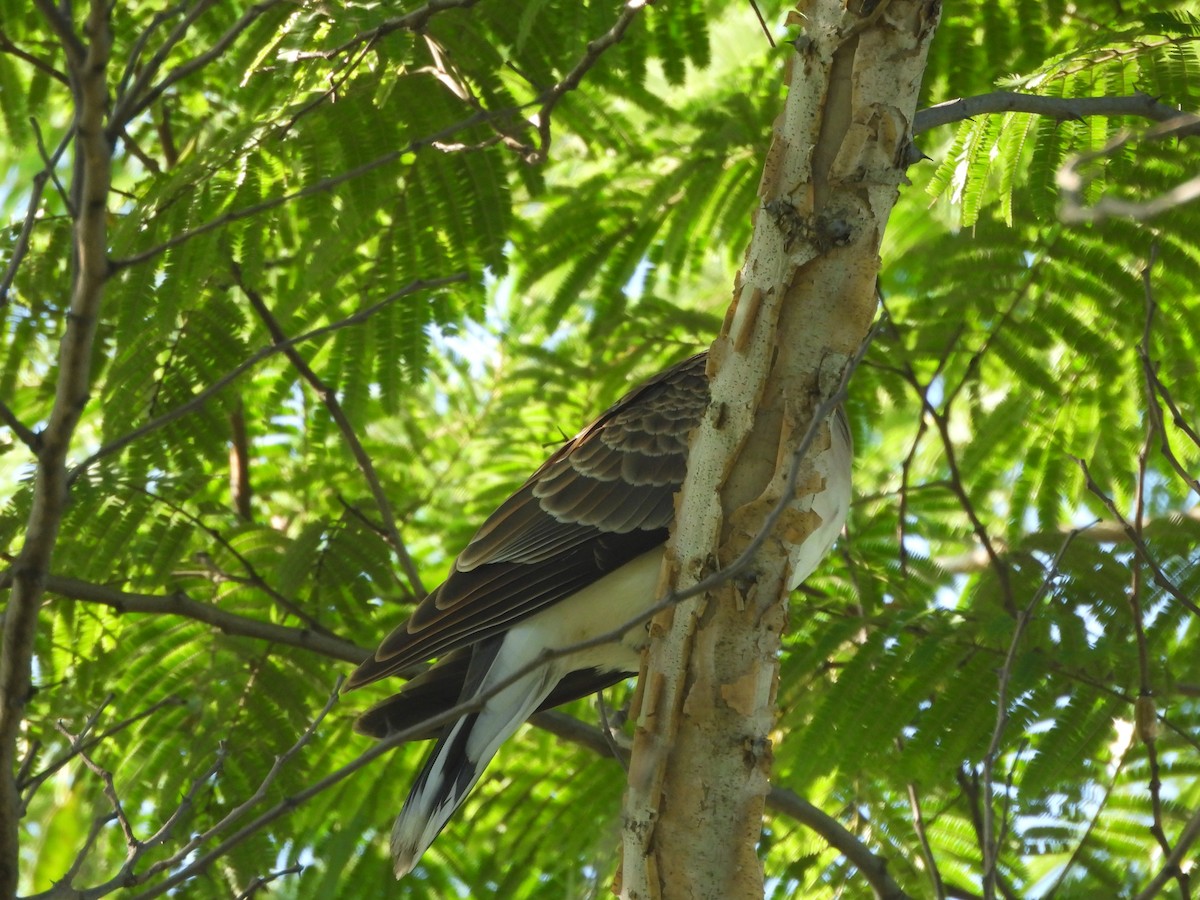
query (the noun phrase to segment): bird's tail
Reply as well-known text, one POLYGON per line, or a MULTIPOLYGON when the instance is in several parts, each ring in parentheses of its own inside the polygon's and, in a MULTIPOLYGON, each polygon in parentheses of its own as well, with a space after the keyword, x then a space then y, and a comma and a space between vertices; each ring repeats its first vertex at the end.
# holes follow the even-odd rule
MULTIPOLYGON (((391 843, 395 874, 399 878, 410 872, 476 783, 500 746, 539 706, 554 686, 554 679, 543 669, 526 674, 487 700, 482 710, 467 715, 455 722, 433 748, 413 786, 392 830, 391 843)), ((501 653, 486 675, 476 694, 484 692, 510 675, 512 670, 500 664, 505 656, 501 653)))

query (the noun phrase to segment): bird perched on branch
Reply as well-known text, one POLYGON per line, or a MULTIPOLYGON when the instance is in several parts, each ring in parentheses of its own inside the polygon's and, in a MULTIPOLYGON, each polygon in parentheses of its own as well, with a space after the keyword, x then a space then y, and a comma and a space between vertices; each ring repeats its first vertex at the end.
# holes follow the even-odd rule
MULTIPOLYGON (((661 373, 634 389, 559 449, 487 519, 455 561, 449 575, 349 678, 348 687, 365 685, 433 658, 437 663, 359 717, 357 730, 378 738, 415 728, 412 739, 438 738, 393 826, 391 845, 397 878, 409 873, 464 799, 502 743, 534 712, 582 697, 636 674, 646 635, 644 627, 631 627, 620 640, 571 651, 517 674, 552 651, 571 647, 635 621, 653 605, 661 559, 675 512, 674 498, 687 471, 689 432, 700 423, 710 399, 705 354, 696 355, 661 373), (482 705, 444 726, 424 729, 425 720, 456 705, 483 697, 482 705)), ((812 501, 821 524, 802 544, 792 548, 790 588, 804 580, 829 550, 843 526, 850 502, 851 440, 842 410, 830 417, 831 443, 815 460, 826 486, 812 501)))

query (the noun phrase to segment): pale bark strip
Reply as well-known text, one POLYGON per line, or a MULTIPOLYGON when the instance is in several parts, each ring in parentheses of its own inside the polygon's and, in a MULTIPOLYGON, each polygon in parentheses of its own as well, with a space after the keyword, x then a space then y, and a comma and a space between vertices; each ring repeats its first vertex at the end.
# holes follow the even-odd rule
POLYGON ((38 5, 59 31, 68 53, 76 112, 75 173, 74 283, 59 356, 54 404, 41 438, 34 492, 23 545, 13 567, 13 583, 4 618, 0 665, 0 897, 15 896, 18 879, 18 844, 19 796, 14 778, 16 746, 31 690, 31 663, 40 602, 65 506, 67 484, 66 457, 76 426, 88 398, 91 357, 103 287, 108 274, 106 221, 111 172, 111 148, 104 133, 107 98, 107 72, 111 43, 106 1, 93 0, 85 28, 88 44, 79 43, 64 16, 48 1, 38 5))
MULTIPOLYGON (((687 478, 677 503, 676 525, 664 564, 661 587, 684 587, 737 555, 778 500, 790 460, 788 445, 804 432, 816 406, 836 385, 838 374, 868 331, 874 312, 880 241, 909 157, 911 125, 930 40, 940 11, 938 0, 883 0, 863 19, 834 0, 800 2, 792 19, 804 28, 786 76, 790 93, 767 155, 752 243, 735 287, 733 303, 711 354, 712 406, 693 438, 687 478)), ((621 893, 629 899, 762 897, 763 875, 755 851, 769 779, 777 655, 786 615, 787 547, 769 540, 759 553, 757 571, 656 617, 641 677, 642 693, 625 807, 621 893)), ((808 506, 823 483, 808 461, 791 512, 781 524, 791 540, 799 540, 818 524, 808 506)))

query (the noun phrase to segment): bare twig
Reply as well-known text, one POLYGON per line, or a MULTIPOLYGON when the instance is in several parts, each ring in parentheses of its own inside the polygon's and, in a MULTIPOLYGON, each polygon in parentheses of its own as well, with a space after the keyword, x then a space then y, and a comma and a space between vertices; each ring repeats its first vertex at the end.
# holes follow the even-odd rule
POLYGON ((1161 890, 1174 875, 1181 870, 1181 866, 1192 846, 1200 837, 1200 810, 1197 810, 1187 823, 1177 839, 1174 850, 1164 859, 1159 872, 1141 892, 1133 900, 1154 900, 1161 897, 1161 890))
POLYGON ((325 406, 337 426, 357 463, 371 491, 382 519, 388 540, 401 563, 415 597, 422 598, 427 593, 414 563, 399 532, 392 508, 369 454, 365 450, 334 391, 319 377, 296 348, 288 343, 287 337, 257 290, 246 284, 239 266, 234 262, 233 269, 235 281, 265 326, 275 344, 283 347, 282 351, 300 375, 310 386, 325 406))
MULTIPOLYGON (((132 853, 139 843, 134 833, 123 806, 116 791, 112 773, 92 760, 86 751, 79 750, 78 755, 89 769, 102 780, 104 792, 121 827, 128 849, 132 853)), ((56 725, 57 730, 69 739, 74 746, 80 743, 80 736, 73 735, 60 720, 56 725)))
POLYGON ((0 423, 8 427, 18 439, 36 456, 40 449, 40 436, 22 422, 8 405, 0 400, 0 423))
POLYGON ((773 808, 787 815, 821 835, 832 847, 840 852, 856 867, 871 886, 877 900, 904 900, 909 896, 892 877, 887 870, 887 861, 874 853, 856 836, 835 819, 816 806, 789 790, 780 788, 772 788, 767 799, 768 804, 773 808))
POLYGON ((195 600, 182 591, 162 595, 128 592, 107 586, 94 584, 65 576, 49 575, 46 580, 46 590, 70 599, 103 604, 120 613, 143 613, 180 616, 208 624, 227 634, 242 636, 297 647, 357 665, 367 658, 370 651, 342 638, 308 629, 274 624, 234 613, 220 607, 195 600))
POLYGON ((10 38, 4 30, 0 27, 0 52, 7 53, 30 64, 30 65, 64 85, 69 85, 69 80, 66 74, 57 69, 52 63, 24 50, 12 42, 10 38))
POLYGON ((1083 167, 1094 161, 1108 157, 1136 138, 1145 141, 1167 138, 1177 138, 1200 133, 1200 115, 1182 114, 1139 135, 1128 131, 1116 135, 1097 150, 1079 153, 1064 162, 1056 174, 1056 180, 1063 196, 1063 205, 1059 215, 1063 221, 1072 224, 1101 221, 1114 216, 1144 221, 1176 207, 1200 198, 1200 176, 1194 176, 1155 198, 1147 201, 1129 201, 1107 195, 1089 207, 1083 195, 1090 180, 1080 171, 1083 167))
POLYGON ((42 439, 30 511, 20 552, 14 564, 12 590, 7 608, 0 651, 0 774, 0 875, 0 896, 16 895, 19 854, 17 812, 20 798, 11 774, 16 769, 16 744, 32 688, 31 665, 44 580, 49 570, 65 507, 67 489, 66 454, 88 397, 92 355, 104 285, 109 273, 107 261, 107 203, 111 174, 111 149, 103 135, 108 90, 107 75, 112 39, 105 1, 92 1, 85 26, 90 42, 85 48, 65 14, 49 0, 36 0, 39 9, 58 34, 68 60, 75 104, 75 135, 73 197, 78 198, 73 243, 75 266, 72 292, 56 369, 54 401, 42 439))
POLYGON ((1102 502, 1114 518, 1119 522, 1135 552, 1151 571, 1153 579, 1158 586, 1195 615, 1200 616, 1200 608, 1170 580, 1151 554, 1135 528, 1122 515, 1113 501, 1094 480, 1085 461, 1080 458, 1072 457, 1083 473, 1088 490, 1102 502))
MULTIPOLYGON (((1151 245, 1146 263, 1141 272, 1145 312, 1143 332, 1139 348, 1139 354, 1146 384, 1147 408, 1153 431, 1158 434, 1160 453, 1183 480, 1196 494, 1200 496, 1200 481, 1184 467, 1173 452, 1164 419, 1159 395, 1170 396, 1157 376, 1157 367, 1152 358, 1152 337, 1157 304, 1154 298, 1152 270, 1158 256, 1159 248, 1156 240, 1151 245)), ((1182 419, 1172 401, 1172 410, 1177 421, 1182 419)))
MULTIPOLYGON (((947 101, 916 112, 912 132, 919 134, 936 127, 981 115, 1008 113, 1030 113, 1063 121, 1080 120, 1090 116, 1130 116, 1165 122, 1177 119, 1181 114, 1180 109, 1141 92, 1126 96, 1080 97, 1056 97, 1008 91, 995 92, 947 101)), ((1200 118, 1194 117, 1190 134, 1200 133, 1200 118)))
POLYGON ((17 786, 22 794, 22 812, 26 809, 30 799, 47 779, 78 756, 81 751, 87 751, 96 745, 167 706, 179 706, 185 703, 182 697, 170 696, 155 703, 143 710, 115 724, 91 737, 87 736, 95 722, 91 719, 77 737, 78 745, 72 743, 65 753, 33 776, 18 777, 17 786))
POLYGON ((88 857, 95 842, 106 825, 114 819, 115 814, 110 812, 94 817, 86 837, 70 866, 55 887, 64 886, 68 890, 88 857))
POLYGON ((297 54, 296 59, 328 59, 355 49, 363 45, 372 46, 382 37, 400 30, 416 32, 422 31, 433 16, 448 9, 466 9, 476 4, 480 0, 432 0, 428 3, 402 16, 387 20, 372 28, 356 35, 338 46, 326 50, 297 54))
POLYGON ((452 284, 465 282, 469 276, 463 272, 440 278, 414 280, 376 303, 328 325, 322 326, 288 339, 284 344, 273 344, 254 353, 238 366, 198 393, 187 402, 159 416, 127 434, 104 445, 72 469, 68 478, 72 482, 98 461, 119 451, 140 438, 198 409, 222 389, 263 360, 292 346, 327 335, 341 329, 362 323, 374 314, 397 300, 419 291, 436 289, 452 284))
POLYGON ((981 827, 980 834, 983 856, 983 897, 988 900, 995 896, 996 878, 1000 843, 995 829, 993 790, 994 773, 1009 715, 1008 702, 1008 689, 1018 648, 1033 611, 1051 589, 1058 573, 1058 567, 1079 531, 1074 529, 1067 535, 1054 559, 1046 569, 1038 590, 1018 615, 1007 654, 998 674, 997 708, 995 725, 989 746, 983 758, 981 827))
POLYGON ((304 867, 298 863, 294 865, 257 877, 241 892, 237 896, 234 900, 247 900, 266 888, 269 883, 282 877, 303 872, 304 867))
POLYGON ((750 0, 750 5, 753 10, 761 28, 771 48, 775 48, 776 44, 772 35, 769 27, 760 9, 756 0, 750 0))
POLYGON ((110 130, 113 137, 131 120, 151 105, 174 84, 199 71, 223 54, 234 41, 262 15, 282 2, 282 0, 262 0, 246 9, 242 16, 204 52, 195 55, 168 73, 153 87, 148 86, 150 81, 157 73, 168 52, 183 37, 193 21, 214 4, 217 0, 201 0, 176 28, 148 64, 125 96, 115 107, 111 119, 110 130))
MULTIPOLYGON (((38 220, 41 209, 42 196, 47 181, 54 179, 57 185, 55 167, 75 134, 74 127, 67 130, 53 154, 51 154, 44 168, 33 176, 31 180, 25 216, 20 233, 10 252, 10 257, 3 276, 0 280, 0 307, 8 302, 9 293, 18 271, 28 251, 34 224, 38 220)), ((40 133, 35 127, 35 133, 40 133)))
POLYGON ((926 867, 937 900, 946 900, 946 890, 929 839, 920 801, 917 784, 910 781, 907 785, 907 790, 914 828, 921 848, 921 855, 926 867))
POLYGON ((585 54, 562 80, 539 98, 540 106, 537 117, 539 147, 526 158, 532 163, 544 162, 547 157, 551 141, 550 125, 553 110, 562 97, 579 86, 585 74, 593 68, 606 51, 620 41, 636 17, 647 4, 647 0, 626 0, 622 12, 612 27, 604 34, 588 43, 585 54))
POLYGON ((121 888, 134 886, 144 879, 133 871, 146 852, 165 842, 191 809, 201 788, 220 772, 228 755, 227 745, 221 741, 211 765, 194 780, 176 808, 156 833, 146 840, 133 844, 118 874, 102 884, 84 889, 76 889, 71 886, 73 877, 63 879, 49 890, 26 898, 26 900, 95 900, 121 888))

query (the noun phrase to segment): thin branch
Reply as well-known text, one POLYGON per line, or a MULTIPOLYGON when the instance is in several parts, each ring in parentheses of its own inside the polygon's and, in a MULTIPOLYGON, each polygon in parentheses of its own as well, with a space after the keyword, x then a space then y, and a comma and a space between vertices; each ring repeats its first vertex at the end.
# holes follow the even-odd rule
MULTIPOLYGON (((114 780, 111 772, 93 761, 85 751, 79 750, 78 755, 89 769, 101 779, 105 796, 108 798, 126 841, 127 846, 131 853, 139 844, 119 797, 116 792, 114 780)), ((79 738, 71 733, 60 720, 56 725, 57 730, 69 739, 73 745, 79 743, 79 738)))
POLYGON ((233 900, 247 900, 266 888, 269 883, 284 876, 303 873, 304 867, 299 864, 294 865, 257 877, 233 900))
POLYGON ((200 517, 165 497, 137 483, 123 482, 126 489, 142 494, 154 502, 161 504, 206 533, 239 563, 247 574, 244 579, 222 571, 213 560, 207 568, 209 576, 216 580, 232 581, 258 588, 271 597, 284 612, 295 616, 317 634, 332 637, 332 632, 317 619, 269 583, 258 571, 249 558, 242 553, 217 529, 205 523, 200 517))
POLYGON ((14 44, 5 31, 0 27, 0 52, 5 52, 22 60, 64 85, 69 85, 69 80, 66 74, 56 68, 50 61, 42 59, 26 51, 14 44))
POLYGON ((0 896, 15 896, 20 854, 16 814, 20 799, 11 773, 16 770, 16 745, 32 689, 32 661, 44 580, 49 570, 66 504, 67 487, 66 456, 89 395, 92 356, 104 286, 109 273, 107 259, 107 206, 113 155, 103 133, 108 88, 107 75, 112 39, 105 0, 93 0, 84 26, 91 43, 85 48, 65 15, 48 0, 37 0, 37 5, 59 35, 69 62, 75 105, 75 140, 73 196, 78 198, 73 238, 74 274, 71 297, 54 377, 54 400, 44 433, 23 543, 13 567, 13 585, 5 615, 0 656, 0 800, 0 896))
MULTIPOLYGON (((9 293, 21 264, 29 249, 32 232, 41 210, 42 197, 46 183, 53 178, 57 181, 54 171, 58 161, 75 135, 74 127, 66 131, 55 151, 49 158, 45 167, 33 176, 31 180, 26 212, 20 233, 10 252, 10 258, 3 277, 0 281, 0 308, 9 301, 9 293)), ((35 127, 35 134, 38 134, 40 144, 40 131, 35 127)))
POLYGON ((953 442, 949 432, 948 416, 936 410, 926 395, 921 399, 928 414, 932 419, 941 438, 950 474, 948 485, 957 498, 972 527, 976 537, 986 553, 999 583, 1006 610, 1011 614, 1017 613, 1007 561, 1002 558, 992 540, 986 527, 978 515, 968 493, 959 468, 953 442))
MULTIPOLYGON (((208 853, 180 869, 181 864, 201 846, 229 828, 263 800, 288 762, 310 743, 317 729, 339 699, 343 679, 339 676, 333 690, 324 706, 301 735, 287 750, 275 757, 272 765, 251 796, 231 810, 216 823, 193 837, 182 847, 169 857, 155 863, 139 874, 118 875, 109 885, 121 878, 120 886, 126 887, 143 883, 161 873, 175 870, 171 876, 148 890, 137 894, 135 900, 147 900, 167 892, 179 884, 191 878, 258 829, 262 815, 208 853)), ((101 887, 85 892, 85 900, 101 896, 101 887)), ((298 804, 286 799, 281 804, 288 812, 298 804)))
MULTIPOLYGON (((165 843, 171 836, 179 823, 183 821, 187 814, 194 805, 196 797, 203 786, 216 778, 222 770, 229 753, 228 745, 223 740, 218 745, 213 761, 205 771, 195 778, 180 803, 159 829, 141 844, 143 852, 165 843)), ((135 860, 126 862, 124 869, 131 870, 135 860)))
POLYGON ((551 89, 539 98, 541 104, 537 117, 537 124, 539 136, 539 147, 527 157, 527 161, 534 163, 544 162, 547 157, 551 140, 550 128, 552 111, 562 97, 578 87, 586 73, 593 68, 608 49, 620 42, 636 17, 647 4, 648 0, 626 0, 623 11, 609 31, 588 43, 585 54, 566 76, 551 89))
POLYGON ((0 400, 0 421, 11 430, 16 437, 36 456, 40 450, 40 439, 39 435, 23 423, 6 403, 0 400))
MULTIPOLYGON (((113 137, 136 115, 130 110, 138 99, 148 92, 153 81, 158 75, 171 51, 185 38, 193 23, 215 4, 215 0, 196 0, 166 37, 147 62, 135 70, 136 78, 130 87, 117 96, 110 121, 113 137)), ((157 15, 147 28, 147 33, 156 30, 162 19, 157 15)), ((174 16, 176 9, 166 9, 159 16, 174 16)), ((123 89, 127 83, 123 75, 121 85, 123 89)), ((137 47, 138 56, 144 45, 137 47)))
POLYGON ((927 869, 937 900, 946 900, 946 889, 929 840, 927 829, 922 810, 917 785, 910 781, 907 785, 907 791, 914 828, 921 850, 921 855, 927 869))
POLYGON ((64 8, 57 7, 49 0, 35 0, 36 6, 53 30, 64 50, 69 65, 68 76, 74 92, 79 84, 78 75, 84 67, 88 49, 75 31, 73 23, 64 8))
POLYGON ((1173 119, 1140 134, 1128 131, 1118 134, 1097 150, 1077 154, 1063 163, 1056 173, 1056 182, 1062 193, 1063 203, 1059 216, 1062 221, 1073 224, 1102 221, 1112 217, 1128 218, 1137 221, 1144 221, 1181 205, 1200 199, 1200 175, 1192 177, 1151 200, 1145 201, 1130 201, 1107 195, 1089 207, 1083 194, 1090 181, 1080 170, 1089 163, 1110 156, 1134 139, 1150 141, 1168 137, 1177 138, 1200 133, 1200 117, 1192 114, 1179 114, 1173 119))
POLYGON ((308 629, 280 625, 236 614, 221 607, 197 601, 181 591, 163 595, 128 592, 104 585, 99 585, 64 576, 50 575, 46 577, 46 591, 74 600, 99 603, 109 607, 119 614, 136 613, 179 616, 208 624, 226 634, 247 637, 297 647, 357 665, 369 656, 368 650, 346 639, 308 629))
POLYGON ((109 822, 113 821, 116 813, 108 813, 95 817, 91 825, 88 834, 75 859, 59 883, 69 886, 77 876, 88 856, 97 839, 109 822))
MULTIPOLYGON (((1189 487, 1200 497, 1200 481, 1182 465, 1172 450, 1160 400, 1160 393, 1169 398, 1168 392, 1157 376, 1157 367, 1152 358, 1152 339, 1155 315, 1158 309, 1153 290, 1152 269, 1158 257, 1159 248, 1156 240, 1151 245, 1147 261, 1141 272, 1145 311, 1143 332, 1138 351, 1146 384, 1147 408, 1153 431, 1158 434, 1160 453, 1189 487)), ((1170 401, 1177 420, 1181 418, 1172 400, 1170 401)))
POLYGON ((983 759, 982 786, 983 791, 980 838, 983 852, 983 897, 988 900, 994 897, 999 853, 999 839, 995 831, 993 789, 994 769, 1000 750, 1009 715, 1008 700, 1008 689, 1018 648, 1033 611, 1052 587, 1062 560, 1079 531, 1075 530, 1067 534, 1050 566, 1046 568, 1040 587, 1029 602, 1019 613, 1007 653, 998 674, 996 719, 990 743, 983 759))
POLYGON ((128 855, 117 875, 100 885, 85 889, 71 888, 71 880, 66 877, 49 890, 26 898, 24 900, 94 900, 123 887, 130 887, 140 883, 140 877, 132 871, 147 851, 165 842, 191 809, 201 788, 219 774, 228 755, 228 745, 223 741, 219 744, 213 761, 205 772, 196 777, 176 808, 156 833, 146 840, 135 844, 128 855))
POLYGON ((313 329, 291 338, 282 344, 275 344, 262 348, 228 373, 195 395, 187 402, 155 418, 123 436, 104 445, 73 468, 68 481, 73 482, 96 462, 118 452, 142 437, 197 410, 222 389, 263 360, 290 347, 366 321, 375 313, 398 300, 422 290, 431 290, 467 281, 469 276, 465 271, 440 278, 414 280, 376 303, 330 324, 313 329))
POLYGON ((231 436, 229 458, 230 469, 229 482, 232 505, 239 518, 246 522, 251 522, 253 518, 252 500, 253 492, 250 469, 250 442, 242 399, 239 396, 229 417, 231 436))
POLYGON ((263 323, 275 344, 283 346, 283 353, 325 406, 342 435, 371 491, 383 522, 387 537, 405 572, 414 595, 419 598, 424 597, 427 592, 399 531, 392 508, 369 454, 365 450, 334 391, 315 372, 296 348, 287 344, 287 336, 265 303, 260 293, 245 282, 240 267, 234 262, 233 269, 235 281, 263 323))
MULTIPOLYGON (((1157 748, 1156 711, 1151 680, 1149 656, 1145 631, 1142 598, 1143 563, 1136 559, 1131 567, 1131 585, 1127 595, 1134 631, 1138 657, 1139 675, 1139 692, 1135 709, 1135 737, 1143 743, 1146 749, 1149 772, 1148 788, 1151 800, 1152 818, 1151 833, 1165 857, 1169 859, 1172 849, 1163 824, 1160 769, 1157 748)), ((1138 455, 1138 476, 1135 490, 1134 529, 1139 541, 1143 541, 1142 524, 1145 513, 1145 487, 1148 457, 1156 428, 1152 418, 1147 423, 1145 439, 1138 455)), ((1174 874, 1179 884, 1181 895, 1187 900, 1190 896, 1188 873, 1178 867, 1174 874)))
POLYGON ((904 900, 909 896, 892 877, 887 870, 887 861, 874 853, 856 836, 833 817, 788 789, 772 788, 767 797, 767 802, 770 807, 784 813, 817 833, 856 867, 871 886, 878 900, 904 900))
POLYGON ((1197 810, 1187 823, 1177 840, 1174 850, 1164 861, 1159 872, 1143 890, 1133 900, 1154 900, 1161 897, 1161 890, 1181 867, 1191 847, 1200 837, 1200 810, 1197 810))
POLYGON ((60 181, 57 172, 57 162, 63 151, 70 141, 74 134, 74 129, 69 129, 60 141, 59 145, 53 156, 48 154, 41 129, 36 118, 31 116, 29 122, 34 135, 39 155, 44 164, 44 170, 57 189, 62 200, 65 208, 72 217, 76 216, 77 212, 69 194, 60 181))
POLYGON ((77 757, 80 752, 89 750, 108 738, 145 719, 164 707, 185 705, 186 700, 177 696, 169 696, 155 703, 143 710, 118 722, 101 732, 89 737, 90 727, 86 726, 79 736, 80 741, 77 746, 73 743, 64 754, 56 759, 34 775, 17 779, 17 786, 22 794, 22 804, 20 808, 23 815, 31 798, 46 780, 77 757))
POLYGON ((1107 495, 1093 479, 1086 462, 1082 458, 1072 457, 1083 473, 1087 489, 1103 503, 1112 515, 1120 524, 1137 555, 1149 568, 1156 584, 1178 602, 1195 615, 1200 616, 1200 608, 1169 579, 1151 554, 1135 528, 1122 516, 1111 497, 1107 495))
POLYGON ((163 24, 176 16, 183 14, 191 0, 181 0, 176 5, 167 7, 157 12, 146 26, 141 28, 137 38, 127 55, 125 68, 114 89, 114 96, 119 104, 127 93, 130 82, 139 71, 145 73, 145 66, 141 66, 141 58, 149 41, 163 24))
POLYGON ((255 20, 275 6, 284 0, 262 0, 248 8, 239 19, 206 50, 192 57, 169 72, 154 87, 148 87, 149 82, 157 73, 166 55, 185 34, 193 21, 215 4, 216 0, 200 0, 159 49, 127 94, 115 107, 111 119, 110 129, 117 133, 131 120, 150 106, 173 85, 202 69, 214 60, 219 58, 255 20))
MULTIPOLYGON (((956 780, 967 803, 975 833, 982 846, 984 826, 980 800, 980 777, 978 772, 964 768, 956 770, 956 780)), ((1007 882, 997 871, 995 877, 995 885, 1006 900, 1020 900, 1007 882)), ((957 892, 951 891, 949 896, 957 896, 957 892)))
MULTIPOLYGON (((1132 116, 1162 122, 1176 119, 1182 114, 1178 107, 1163 103, 1151 96, 1140 92, 1128 96, 1084 97, 1067 98, 1006 91, 995 92, 947 101, 916 112, 913 126, 913 134, 920 134, 933 128, 982 115, 1009 113, 1029 113, 1063 121, 1078 120, 1091 116, 1132 116)), ((1187 134, 1200 134, 1200 117, 1193 117, 1192 129, 1187 134)))
POLYGON ((313 59, 329 59, 364 45, 373 46, 381 38, 397 31, 405 30, 417 33, 422 31, 434 15, 450 9, 465 9, 475 5, 480 0, 432 0, 428 3, 402 16, 387 20, 372 28, 358 34, 336 47, 325 50, 297 54, 295 58, 300 60, 313 59))
MULTIPOLYGON (((934 557, 933 562, 944 572, 955 574, 973 574, 990 566, 990 559, 981 546, 956 555, 934 557)), ((1123 522, 1111 520, 1099 520, 1078 531, 1078 539, 1098 544, 1121 544, 1129 541, 1129 534, 1123 522)), ((1200 522, 1200 504, 1183 512, 1155 518, 1147 517, 1142 518, 1142 527, 1178 527, 1179 521, 1200 522)), ((1048 542, 1075 529, 1064 527, 1056 530, 1026 532, 1018 542, 1027 546, 1033 543, 1048 542)), ((1003 555, 1008 554, 1009 548, 1003 541, 995 541, 995 548, 1003 555)), ((937 487, 945 486, 944 482, 938 482, 937 487)))

